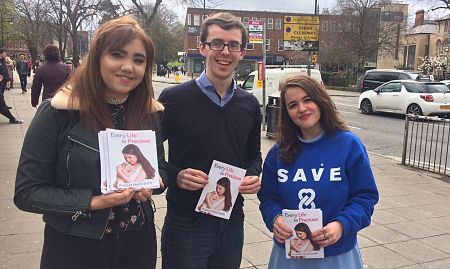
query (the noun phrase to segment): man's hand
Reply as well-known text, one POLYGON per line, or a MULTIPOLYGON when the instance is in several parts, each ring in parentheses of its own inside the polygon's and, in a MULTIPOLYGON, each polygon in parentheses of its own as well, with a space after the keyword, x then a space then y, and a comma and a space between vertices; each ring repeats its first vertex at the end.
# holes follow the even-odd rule
POLYGON ((240 186, 239 191, 242 194, 254 194, 258 192, 261 186, 261 184, 260 180, 258 176, 246 176, 240 186))
POLYGON ((186 190, 190 190, 192 191, 204 188, 208 183, 208 175, 203 172, 204 171, 189 168, 187 169, 182 170, 178 173, 177 180, 177 185, 178 187, 186 190))

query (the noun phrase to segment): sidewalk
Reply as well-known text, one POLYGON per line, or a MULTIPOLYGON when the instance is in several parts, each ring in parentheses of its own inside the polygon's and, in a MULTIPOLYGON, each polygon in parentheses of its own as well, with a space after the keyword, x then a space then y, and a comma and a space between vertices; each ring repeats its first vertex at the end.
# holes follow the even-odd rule
MULTIPOLYGON (((399 165, 397 161, 373 153, 369 153, 380 194, 380 201, 376 208, 371 226, 360 232, 359 241, 364 263, 368 269, 404 268, 409 269, 450 269, 450 184, 439 180, 441 176, 399 165)), ((30 103, 30 93, 22 94, 16 82, 15 88, 5 94, 7 104, 13 106, 12 113, 25 121, 22 125, 9 124, 5 117, 0 117, 0 137, 2 153, 0 159, 0 269, 30 269, 39 268, 40 253, 44 226, 40 215, 22 212, 15 208, 12 201, 17 164, 24 135, 35 112, 30 103)), ((266 229, 258 209, 259 202, 256 195, 246 195, 245 208, 245 243, 241 268, 266 268, 272 244, 272 234, 266 229)), ((156 217, 157 235, 159 239, 166 208, 165 195, 153 196, 157 207, 156 217)), ((262 151, 264 156, 275 141, 269 140, 262 134, 262 151)), ((349 94, 345 92, 333 91, 331 95, 349 94)), ((157 266, 160 268, 160 259, 157 266)))

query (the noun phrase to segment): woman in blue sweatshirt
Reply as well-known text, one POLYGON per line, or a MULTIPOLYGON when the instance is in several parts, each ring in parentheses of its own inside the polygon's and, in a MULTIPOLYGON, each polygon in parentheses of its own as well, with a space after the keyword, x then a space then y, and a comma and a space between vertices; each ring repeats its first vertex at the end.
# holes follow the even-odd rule
POLYGON ((298 268, 305 269, 312 268, 359 269, 363 267, 357 241, 357 232, 370 224, 371 217, 378 198, 378 193, 367 153, 364 146, 358 137, 349 131, 328 94, 314 79, 303 75, 295 75, 288 78, 280 84, 281 98, 280 134, 278 143, 271 148, 264 163, 261 188, 257 196, 261 202, 260 209, 267 228, 274 233, 274 243, 269 263, 269 268, 298 268), (323 216, 323 228, 313 231, 313 239, 324 249, 325 259, 286 259, 284 246, 285 240, 292 236, 292 230, 283 222, 282 209, 321 209, 323 216))

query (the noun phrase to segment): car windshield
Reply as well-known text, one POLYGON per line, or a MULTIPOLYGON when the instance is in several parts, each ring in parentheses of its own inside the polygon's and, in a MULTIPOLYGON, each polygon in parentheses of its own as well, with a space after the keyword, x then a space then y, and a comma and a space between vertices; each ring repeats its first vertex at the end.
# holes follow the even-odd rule
POLYGON ((414 83, 404 82, 405 87, 408 92, 417 93, 440 93, 447 92, 450 90, 442 83, 414 83))
POLYGON ((445 84, 425 84, 425 93, 440 93, 449 92, 449 90, 445 84))

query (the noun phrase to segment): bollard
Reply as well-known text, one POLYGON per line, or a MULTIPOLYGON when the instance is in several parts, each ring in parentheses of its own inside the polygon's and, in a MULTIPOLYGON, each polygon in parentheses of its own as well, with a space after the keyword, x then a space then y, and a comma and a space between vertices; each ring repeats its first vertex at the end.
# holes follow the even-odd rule
POLYGON ((180 78, 180 74, 177 70, 177 72, 175 72, 175 81, 176 83, 180 83, 181 77, 180 78))

